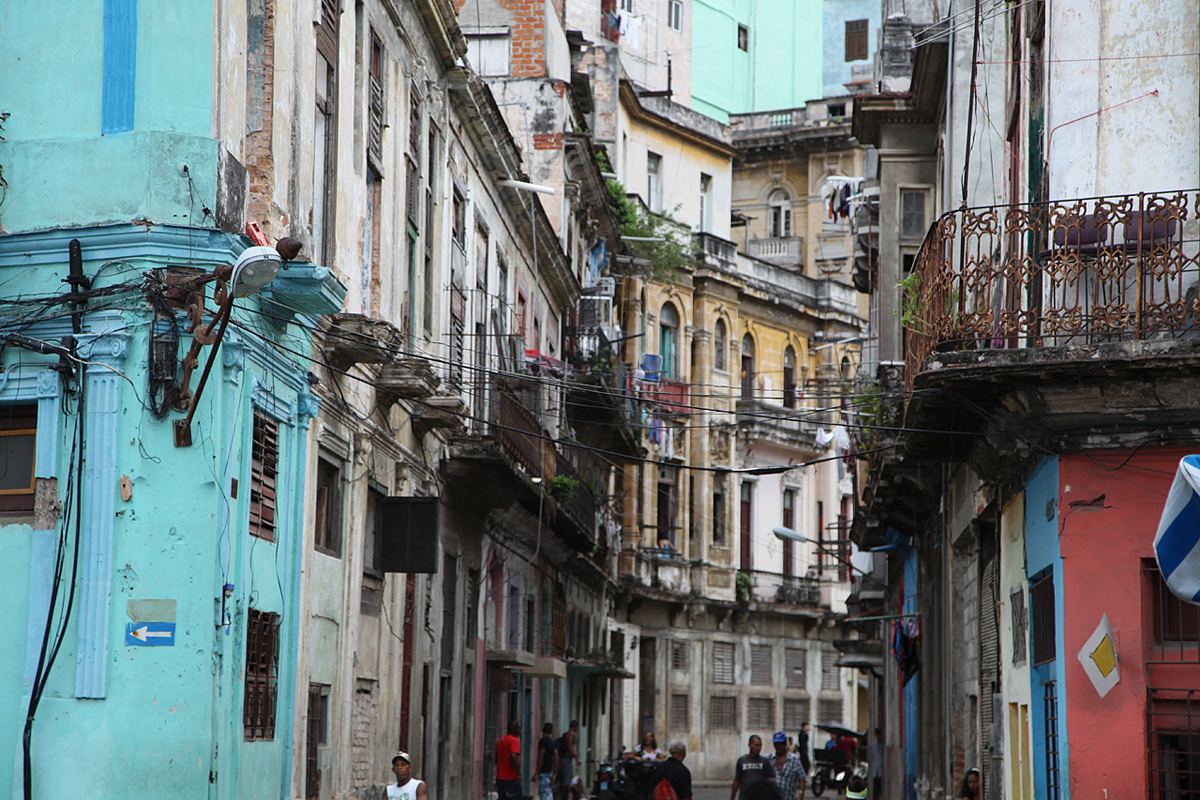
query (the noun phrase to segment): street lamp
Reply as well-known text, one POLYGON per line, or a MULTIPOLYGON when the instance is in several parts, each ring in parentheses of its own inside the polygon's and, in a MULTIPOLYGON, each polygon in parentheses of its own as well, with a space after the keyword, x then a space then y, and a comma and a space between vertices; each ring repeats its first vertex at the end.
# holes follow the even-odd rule
MULTIPOLYGON (((202 330, 197 325, 192 346, 185 359, 185 374, 189 376, 202 346, 210 343, 212 348, 194 395, 189 393, 185 382, 180 399, 187 402, 187 418, 175 422, 175 446, 188 448, 192 443, 190 426, 230 318, 234 298, 252 295, 273 281, 285 259, 283 254, 292 240, 283 239, 275 248, 268 246, 253 246, 246 248, 232 267, 223 267, 216 270, 211 275, 200 278, 197 282, 213 279, 225 282, 218 284, 217 297, 223 293, 218 311, 211 323, 202 330)), ((291 255, 295 255, 299 248, 292 248, 291 255)), ((197 313, 202 313, 203 300, 197 313)))
POLYGON ((843 557, 841 553, 831 549, 821 542, 812 542, 803 534, 793 529, 782 526, 777 526, 772 529, 772 533, 779 539, 804 543, 811 543, 817 548, 818 552, 826 553, 850 570, 856 571, 863 575, 871 574, 854 565, 847 557, 843 557))

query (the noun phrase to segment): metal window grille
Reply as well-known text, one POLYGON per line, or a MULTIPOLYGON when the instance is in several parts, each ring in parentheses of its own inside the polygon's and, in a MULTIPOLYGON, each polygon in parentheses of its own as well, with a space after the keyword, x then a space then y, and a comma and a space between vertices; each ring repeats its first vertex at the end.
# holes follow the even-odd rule
POLYGON ((1149 776, 1150 783, 1146 796, 1152 800, 1179 800, 1200 796, 1200 689, 1168 689, 1148 688, 1147 705, 1147 717, 1149 776))
POLYGON ((1057 714, 1056 681, 1051 681, 1044 684, 1044 709, 1046 753, 1046 766, 1047 800, 1059 800, 1060 796, 1059 759, 1059 748, 1057 714))
POLYGON ((837 652, 830 650, 824 650, 821 656, 822 666, 821 689, 826 690, 837 691, 841 689, 839 667, 836 666, 837 656, 837 652))
POLYGON ((688 643, 683 641, 672 641, 672 667, 676 670, 686 670, 688 666, 688 643))
POLYGON ((253 419, 251 470, 249 531, 252 535, 271 541, 275 541, 276 491, 279 452, 277 423, 256 412, 253 419))
POLYGON ((712 696, 710 703, 711 707, 710 711, 711 731, 737 731, 736 697, 712 696))
POLYGON ((676 693, 671 695, 670 716, 670 722, 672 730, 677 731, 688 731, 690 727, 689 702, 689 695, 685 693, 676 693))
POLYGON ((1150 648, 1147 660, 1151 662, 1190 663, 1200 663, 1200 606, 1186 603, 1169 590, 1154 559, 1145 559, 1143 563, 1143 580, 1148 587, 1147 600, 1150 604, 1150 648))
POLYGON ((784 730, 798 730, 802 724, 809 721, 811 709, 811 701, 805 697, 798 699, 785 699, 783 707, 784 716, 783 725, 784 730))
POLYGON ((771 685, 772 681, 771 668, 771 647, 766 645, 751 645, 751 684, 756 685, 771 685))
POLYGON ((1056 656, 1055 630, 1054 591, 1053 575, 1049 574, 1030 586, 1030 620, 1032 627, 1032 664, 1036 666, 1054 660, 1056 656))
POLYGON ((730 643, 718 643, 713 643, 712 659, 713 683, 733 683, 734 677, 734 645, 730 643))
POLYGON ((843 714, 843 702, 841 698, 823 698, 818 700, 818 716, 820 722, 828 722, 841 721, 843 714))
POLYGON ((1027 613, 1024 592, 1020 587, 1011 592, 1010 602, 1012 629, 1013 641, 1012 639, 1013 651, 1012 661, 1014 665, 1025 662, 1027 655, 1027 613))
POLYGON ((328 697, 329 686, 320 684, 310 684, 308 692, 308 707, 306 725, 306 798, 319 798, 322 773, 319 767, 319 757, 318 748, 327 743, 328 697))
POLYGON ((786 684, 787 688, 806 688, 806 650, 797 648, 786 648, 785 653, 785 664, 786 684))
POLYGON ((748 699, 747 718, 747 726, 752 729, 759 730, 768 730, 774 728, 775 720, 775 698, 760 698, 756 697, 748 699))
POLYGON ((275 731, 280 615, 250 608, 247 619, 247 642, 243 712, 244 736, 247 741, 273 740, 275 731))

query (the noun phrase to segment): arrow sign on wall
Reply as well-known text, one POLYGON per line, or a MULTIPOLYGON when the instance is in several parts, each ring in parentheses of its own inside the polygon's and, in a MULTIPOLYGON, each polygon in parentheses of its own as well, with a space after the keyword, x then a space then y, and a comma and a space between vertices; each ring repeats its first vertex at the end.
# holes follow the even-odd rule
POLYGON ((126 644, 136 646, 173 646, 175 639, 175 623, 163 623, 133 622, 126 625, 126 644))

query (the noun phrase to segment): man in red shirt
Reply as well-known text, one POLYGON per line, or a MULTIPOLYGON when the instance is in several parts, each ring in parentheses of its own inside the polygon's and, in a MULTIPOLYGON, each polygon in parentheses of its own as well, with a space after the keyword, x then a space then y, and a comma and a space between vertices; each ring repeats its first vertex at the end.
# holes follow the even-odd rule
POLYGON ((522 800, 523 796, 520 780, 520 737, 521 729, 519 723, 515 721, 509 723, 506 736, 500 738, 497 742, 495 750, 496 760, 496 788, 499 800, 522 800))

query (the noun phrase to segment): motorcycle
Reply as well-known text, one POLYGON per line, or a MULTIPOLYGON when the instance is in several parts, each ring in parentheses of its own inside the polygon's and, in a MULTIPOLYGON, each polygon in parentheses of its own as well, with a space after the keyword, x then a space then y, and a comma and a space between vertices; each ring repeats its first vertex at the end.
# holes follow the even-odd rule
POLYGON ((642 764, 640 760, 627 753, 619 759, 599 761, 592 788, 592 800, 636 800, 638 793, 638 780, 641 776, 642 764))
POLYGON ((612 763, 608 760, 600 760, 593 780, 592 793, 593 800, 618 800, 617 790, 617 777, 612 763))
POLYGON ((857 776, 865 781, 867 774, 867 763, 860 762, 852 767, 845 764, 845 755, 842 751, 826 750, 814 750, 814 761, 810 777, 810 785, 814 796, 820 797, 827 787, 837 792, 844 790, 851 778, 857 776))

